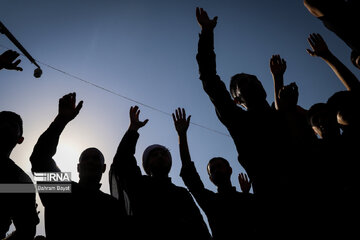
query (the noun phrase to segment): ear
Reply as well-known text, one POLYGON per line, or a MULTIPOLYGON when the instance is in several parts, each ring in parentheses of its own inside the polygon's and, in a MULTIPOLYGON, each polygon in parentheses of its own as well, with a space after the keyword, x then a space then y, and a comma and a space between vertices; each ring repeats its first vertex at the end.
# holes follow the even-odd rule
POLYGON ((102 171, 102 173, 104 173, 106 169, 106 164, 103 164, 102 171))
POLYGON ((312 126, 313 131, 317 134, 315 135, 318 135, 321 139, 322 137, 322 133, 320 129, 321 128, 315 127, 317 126, 312 126))
POLYGON ((24 137, 20 137, 17 142, 17 144, 21 144, 24 140, 24 137))
POLYGON ((78 163, 77 166, 77 172, 80 172, 80 163, 78 163))
POLYGON ((230 175, 231 175, 233 171, 231 167, 229 167, 229 171, 230 175))
POLYGON ((209 178, 211 182, 215 184, 211 175, 209 175, 209 178))

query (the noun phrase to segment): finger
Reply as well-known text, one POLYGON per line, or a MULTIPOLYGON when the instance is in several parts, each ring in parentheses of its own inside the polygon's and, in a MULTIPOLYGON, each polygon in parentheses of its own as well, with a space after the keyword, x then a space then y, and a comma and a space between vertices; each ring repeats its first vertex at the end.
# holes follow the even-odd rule
POLYGON ((309 55, 314 56, 315 53, 313 53, 315 52, 309 49, 306 49, 306 51, 307 51, 309 55))
POLYGON ((136 120, 137 119, 139 119, 140 110, 138 109, 135 113, 136 120))
POLYGON ((187 124, 189 125, 191 117, 191 115, 189 115, 187 119, 187 124))
POLYGON ((15 67, 19 65, 21 61, 21 59, 19 59, 13 63, 14 68, 15 67))
POLYGON ((145 119, 143 122, 143 126, 144 126, 148 123, 149 119, 145 119))
POLYGON ((176 118, 178 121, 180 117, 179 116, 179 107, 176 111, 176 118))
POLYGON ((176 119, 174 113, 172 113, 172 117, 174 122, 175 125, 176 123, 176 119))
POLYGON ((70 102, 71 100, 71 104, 74 110, 76 107, 76 94, 74 91, 71 95, 70 102))
POLYGON ((245 178, 246 181, 249 182, 248 177, 246 174, 244 174, 245 178))
POLYGON ((308 40, 308 41, 312 48, 314 48, 315 44, 315 42, 313 38, 309 37, 308 40))
POLYGON ((320 34, 317 33, 315 34, 314 35, 317 41, 322 41, 323 40, 320 34))
POLYGON ((186 119, 186 113, 184 108, 182 108, 182 118, 185 119, 186 119))
POLYGON ((199 19, 200 13, 200 11, 199 7, 196 7, 196 18, 199 19))

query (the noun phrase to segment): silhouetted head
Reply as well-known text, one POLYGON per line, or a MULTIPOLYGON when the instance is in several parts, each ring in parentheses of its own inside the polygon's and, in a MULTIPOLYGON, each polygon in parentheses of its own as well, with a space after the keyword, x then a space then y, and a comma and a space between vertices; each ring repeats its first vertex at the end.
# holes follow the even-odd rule
POLYGON ((209 175, 210 180, 217 186, 223 186, 227 184, 231 184, 230 179, 232 172, 232 168, 231 168, 229 163, 226 159, 219 157, 215 157, 210 160, 207 166, 207 171, 209 175))
POLYGON ((266 102, 266 96, 267 98, 266 92, 263 87, 263 86, 256 76, 244 73, 234 75, 231 79, 230 84, 230 92, 233 98, 236 103, 243 106, 248 109, 254 109, 259 107, 263 107, 266 102))
POLYGON ((102 174, 105 172, 106 166, 103 154, 96 148, 88 148, 82 152, 80 156, 79 161, 77 168, 79 175, 80 181, 88 183, 99 183, 101 179, 102 174))
POLYGON ((330 139, 336 137, 340 135, 340 130, 336 117, 336 112, 328 105, 324 103, 318 103, 313 105, 312 105, 308 111, 307 116, 309 124, 311 125, 314 131, 320 138, 325 139, 330 139))
POLYGON ((360 69, 360 55, 357 51, 353 50, 351 53, 351 61, 353 64, 355 66, 360 69))
POLYGON ((9 111, 4 111, 0 112, 0 146, 1 152, 2 154, 6 154, 9 156, 11 152, 16 145, 16 144, 20 144, 22 143, 24 139, 22 135, 23 135, 23 123, 21 117, 17 114, 13 112, 9 111))
POLYGON ((157 177, 167 177, 170 171, 172 164, 172 159, 171 155, 169 151, 166 147, 163 146, 158 144, 154 144, 147 147, 144 152, 142 157, 143 163, 143 167, 147 175, 157 177))
POLYGON ((334 94, 328 99, 327 104, 336 112, 337 116, 337 120, 341 127, 342 126, 348 126, 359 125, 360 118, 359 113, 360 106, 359 97, 355 96, 357 95, 350 91, 339 91, 334 94))
POLYGON ((278 96, 280 102, 277 104, 281 105, 281 110, 286 110, 284 111, 291 110, 296 110, 297 106, 299 93, 298 92, 298 88, 295 82, 293 82, 288 85, 284 85, 279 91, 278 96))

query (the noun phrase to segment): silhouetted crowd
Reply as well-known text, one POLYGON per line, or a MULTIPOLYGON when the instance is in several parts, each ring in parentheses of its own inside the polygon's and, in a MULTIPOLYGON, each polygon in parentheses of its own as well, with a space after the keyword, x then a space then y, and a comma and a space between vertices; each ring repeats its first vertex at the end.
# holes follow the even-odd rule
MULTIPOLYGON (((196 17, 201 29, 196 57, 202 86, 215 108, 216 115, 230 133, 238 153, 238 161, 246 172, 238 175, 241 191, 237 191, 231 182, 232 169, 228 161, 221 157, 212 158, 206 167, 210 180, 217 188, 216 193, 205 187, 191 158, 187 137, 190 119, 183 108, 176 109, 172 115, 175 129, 178 133, 180 155, 182 166, 180 175, 186 187, 175 186, 168 174, 172 166, 172 157, 166 146, 151 144, 142 153, 142 167, 138 166, 135 154, 140 129, 146 126, 148 119, 140 120, 140 110, 138 106, 132 106, 129 111, 130 125, 120 142, 109 171, 110 194, 102 193, 100 181, 106 167, 103 154, 96 148, 88 148, 81 153, 77 167, 79 178, 78 182, 71 181, 71 193, 58 194, 38 192, 44 209, 46 239, 198 239, 218 240, 231 239, 276 239, 319 238, 358 239, 359 187, 359 176, 357 167, 360 127, 360 82, 350 70, 331 52, 322 36, 316 33, 310 34, 308 40, 310 47, 307 51, 310 56, 319 57, 329 66, 346 88, 329 96, 327 102, 313 104, 308 110, 298 105, 299 92, 296 83, 284 84, 284 75, 287 65, 286 61, 277 54, 270 58, 269 65, 274 84, 274 103, 270 104, 266 101, 267 94, 258 78, 254 75, 239 72, 230 79, 230 92, 217 74, 214 47, 214 32, 218 17, 210 18, 204 9, 196 8, 196 17), (206 225, 198 207, 207 215, 210 230, 206 225)), ((12 150, 23 141, 23 124, 20 115, 10 111, 0 111, 0 239, 45 239, 45 236, 36 236, 36 226, 39 222, 35 197, 36 191, 31 179, 10 157, 12 150), (31 191, 21 192, 11 191, 18 186, 26 187, 31 191), (16 230, 6 237, 12 223, 16 230)), ((359 53, 360 40, 355 28, 360 6, 357 0, 304 0, 304 6, 352 49, 350 56, 351 62, 360 70, 359 53)), ((70 93, 59 99, 58 114, 38 140, 30 157, 32 173, 45 172, 62 172, 53 159, 63 130, 80 113, 83 102, 76 103, 76 93, 70 93)), ((20 70, 17 52, 9 50, 0 55, 0 69, 20 70)))

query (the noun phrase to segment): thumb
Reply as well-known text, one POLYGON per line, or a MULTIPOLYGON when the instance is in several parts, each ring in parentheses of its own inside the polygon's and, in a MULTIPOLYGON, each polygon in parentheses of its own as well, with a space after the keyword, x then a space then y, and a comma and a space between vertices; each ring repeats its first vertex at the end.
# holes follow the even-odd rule
POLYGON ((189 115, 187 119, 187 124, 189 124, 190 123, 191 115, 189 115))
POLYGON ((313 53, 315 52, 309 49, 306 49, 307 53, 312 56, 314 56, 315 53, 313 53))
POLYGON ((145 119, 143 122, 143 126, 144 126, 148 123, 149 119, 145 119))
POLYGON ((76 114, 78 114, 80 111, 83 105, 83 101, 80 101, 76 107, 75 110, 76 110, 76 114))

